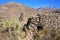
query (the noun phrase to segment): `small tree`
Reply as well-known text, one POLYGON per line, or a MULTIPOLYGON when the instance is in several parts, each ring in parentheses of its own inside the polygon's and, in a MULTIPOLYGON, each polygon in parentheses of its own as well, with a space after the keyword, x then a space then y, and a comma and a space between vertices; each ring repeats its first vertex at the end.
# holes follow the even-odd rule
POLYGON ((22 21, 23 19, 23 14, 22 12, 19 18, 19 21, 22 21))

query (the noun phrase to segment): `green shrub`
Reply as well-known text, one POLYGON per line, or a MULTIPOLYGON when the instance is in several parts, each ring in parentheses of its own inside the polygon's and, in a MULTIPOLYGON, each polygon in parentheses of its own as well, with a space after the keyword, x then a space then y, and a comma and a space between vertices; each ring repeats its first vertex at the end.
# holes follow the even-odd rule
POLYGON ((1 23, 4 25, 2 26, 4 27, 0 28, 1 31, 4 31, 8 28, 8 32, 10 36, 12 35, 11 32, 12 34, 11 28, 11 27, 14 28, 14 33, 13 34, 16 34, 19 39, 20 40, 21 39, 22 40, 23 36, 24 36, 24 32, 22 32, 23 24, 23 23, 16 20, 9 20, 7 19, 3 22, 0 22, 1 23), (3 28, 4 28, 5 29, 3 29, 3 28), (1 29, 2 29, 2 30, 1 30, 1 29))

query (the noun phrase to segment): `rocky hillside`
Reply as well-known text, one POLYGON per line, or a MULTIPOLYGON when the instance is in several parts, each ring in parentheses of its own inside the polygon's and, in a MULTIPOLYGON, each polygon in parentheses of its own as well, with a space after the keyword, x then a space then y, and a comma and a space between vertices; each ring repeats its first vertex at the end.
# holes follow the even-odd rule
POLYGON ((1 5, 0 6, 0 16, 6 17, 18 20, 21 15, 23 16, 23 18, 26 18, 22 20, 26 21, 27 19, 28 18, 36 14, 37 12, 37 10, 33 8, 28 7, 22 4, 11 2, 1 5), (23 14, 24 15, 22 15, 22 14, 23 14))
POLYGON ((36 9, 25 6, 25 5, 13 2, 11 2, 1 5, 0 6, 0 40, 60 40, 60 9, 57 8, 47 7, 36 9))

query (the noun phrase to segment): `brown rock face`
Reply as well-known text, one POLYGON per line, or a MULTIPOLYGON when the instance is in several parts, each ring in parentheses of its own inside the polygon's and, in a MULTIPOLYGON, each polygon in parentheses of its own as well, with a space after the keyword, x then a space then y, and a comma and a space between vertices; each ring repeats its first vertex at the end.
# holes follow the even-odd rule
POLYGON ((36 37, 39 30, 43 30, 43 26, 41 25, 40 20, 41 20, 40 15, 38 15, 35 17, 29 18, 27 22, 28 23, 24 25, 23 30, 25 32, 25 36, 24 40, 35 40, 36 37))

